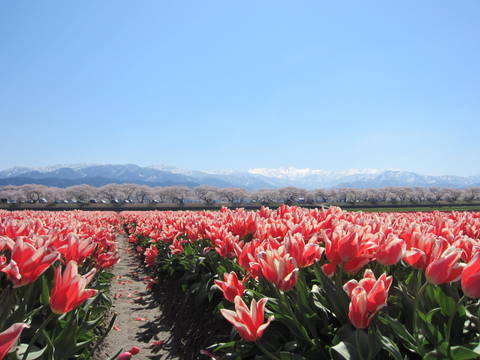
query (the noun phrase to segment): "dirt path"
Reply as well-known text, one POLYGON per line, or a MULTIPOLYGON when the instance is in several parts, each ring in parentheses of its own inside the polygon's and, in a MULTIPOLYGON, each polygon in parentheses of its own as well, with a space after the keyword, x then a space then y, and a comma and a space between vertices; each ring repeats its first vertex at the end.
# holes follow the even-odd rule
POLYGON ((133 357, 132 360, 142 360, 153 359, 157 360, 172 359, 179 359, 174 356, 169 343, 170 335, 169 329, 161 325, 158 320, 162 318, 162 314, 158 304, 152 296, 150 292, 146 290, 145 274, 136 257, 125 238, 120 236, 119 241, 120 263, 114 267, 113 272, 115 276, 112 282, 111 292, 115 299, 112 311, 117 314, 115 325, 95 355, 96 360, 107 360, 121 348, 125 351, 129 350, 132 346, 140 347, 140 353, 133 357))

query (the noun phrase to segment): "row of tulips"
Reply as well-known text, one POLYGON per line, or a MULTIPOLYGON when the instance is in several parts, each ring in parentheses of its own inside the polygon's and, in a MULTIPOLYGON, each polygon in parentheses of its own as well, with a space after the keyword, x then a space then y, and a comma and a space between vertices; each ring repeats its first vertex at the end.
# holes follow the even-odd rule
POLYGON ((161 278, 168 275, 181 274, 180 283, 187 295, 195 296, 200 305, 203 301, 218 302, 218 312, 237 330, 228 342, 216 344, 202 352, 214 358, 253 359, 315 359, 319 358, 348 359, 480 359, 480 213, 350 213, 337 208, 313 209, 283 206, 275 210, 263 208, 256 212, 224 209, 218 212, 123 212, 121 216, 130 240, 149 268, 161 278))
POLYGON ((111 301, 108 292, 111 276, 106 270, 118 261, 115 237, 119 222, 118 215, 108 212, 36 212, 28 211, 14 212, 0 211, 0 359, 20 359, 24 360, 47 359, 51 360, 80 359, 90 359, 96 345, 108 329, 105 316, 111 305, 111 301), (98 329, 107 327, 103 332, 98 329))

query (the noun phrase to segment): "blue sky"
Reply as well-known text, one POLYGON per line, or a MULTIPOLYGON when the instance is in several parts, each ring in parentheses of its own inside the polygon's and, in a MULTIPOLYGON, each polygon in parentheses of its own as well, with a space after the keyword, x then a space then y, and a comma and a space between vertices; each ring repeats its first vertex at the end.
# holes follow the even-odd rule
POLYGON ((62 163, 135 163, 140 165, 165 164, 194 169, 238 169, 291 166, 332 170, 354 168, 404 169, 432 175, 446 174, 469 175, 480 174, 480 1, 331 1, 153 1, 36 1, 8 0, 0 4, 0 169, 15 166, 41 166, 62 163))

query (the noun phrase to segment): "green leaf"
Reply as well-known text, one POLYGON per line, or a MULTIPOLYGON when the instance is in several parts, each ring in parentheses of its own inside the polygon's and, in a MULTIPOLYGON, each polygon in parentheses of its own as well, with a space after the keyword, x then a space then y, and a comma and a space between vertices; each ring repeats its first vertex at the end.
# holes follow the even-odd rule
MULTIPOLYGON (((49 345, 47 345, 41 349, 37 348, 39 347, 33 346, 30 350, 26 358, 28 360, 32 360, 39 359, 44 353, 47 349, 49 345)), ((23 343, 18 346, 17 351, 19 358, 23 358, 24 354, 27 349, 29 344, 23 343)))
POLYGON ((379 334, 378 338, 381 344, 383 349, 384 349, 393 356, 394 359, 399 360, 403 360, 403 357, 398 348, 396 344, 389 339, 389 338, 379 334))
POLYGON ((441 310, 444 315, 449 316, 454 312, 456 311, 456 301, 451 297, 444 293, 440 287, 436 287, 434 291, 434 296, 436 301, 440 306, 441 310))
POLYGON ((429 360, 444 359, 444 356, 439 353, 435 350, 428 352, 423 358, 423 360, 429 360))
POLYGON ((472 350, 467 348, 463 346, 455 346, 451 347, 450 351, 454 360, 461 360, 478 359, 480 356, 480 344, 478 345, 476 349, 472 350))
POLYGON ((93 339, 92 339, 90 340, 89 340, 81 342, 75 344, 75 352, 77 352, 82 349, 84 348, 91 343, 92 343, 93 339))
POLYGON ((40 299, 42 304, 45 305, 49 304, 50 298, 50 294, 47 277, 46 276, 42 276, 41 279, 42 287, 42 291, 40 299))
POLYGON ((86 321, 84 324, 86 329, 91 329, 95 327, 103 320, 105 316, 103 314, 96 319, 90 321, 86 321))
POLYGON ((305 357, 301 356, 297 354, 285 351, 281 351, 280 353, 279 351, 280 359, 281 360, 305 360, 305 357))
POLYGON ((332 358, 333 357, 339 359, 350 360, 354 360, 358 359, 355 346, 352 344, 343 341, 332 347, 331 348, 332 358), (333 350, 334 353, 332 353, 333 350))
POLYGON ((210 346, 215 349, 213 350, 215 351, 223 350, 227 349, 231 349, 235 348, 236 343, 235 341, 231 341, 231 342, 224 343, 220 343, 215 345, 210 346))
POLYGON ((321 280, 323 285, 321 288, 325 295, 328 301, 330 307, 333 313, 336 317, 342 324, 349 323, 348 315, 348 311, 350 299, 348 297, 343 288, 334 284, 331 279, 326 276, 320 271, 321 280))
POLYGON ((405 326, 398 321, 386 315, 382 315, 377 318, 382 322, 382 323, 390 327, 390 328, 404 343, 406 347, 414 352, 416 352, 417 347, 416 340, 408 331, 405 326))
POLYGON ((418 319, 420 319, 419 324, 422 327, 423 331, 421 332, 430 343, 436 345, 444 338, 438 327, 432 323, 432 318, 433 314, 439 310, 438 308, 431 310, 427 315, 419 310, 417 312, 418 319))
POLYGON ((449 343, 447 341, 443 341, 438 345, 436 350, 443 355, 448 357, 449 351, 449 343))

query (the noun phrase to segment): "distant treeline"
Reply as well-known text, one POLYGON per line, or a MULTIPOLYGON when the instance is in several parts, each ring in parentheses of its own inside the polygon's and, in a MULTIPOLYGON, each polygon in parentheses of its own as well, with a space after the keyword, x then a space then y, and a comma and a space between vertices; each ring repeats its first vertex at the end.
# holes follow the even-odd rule
POLYGON ((0 202, 7 203, 104 203, 117 204, 121 203, 156 204, 172 204, 176 206, 198 203, 206 205, 212 205, 222 203, 233 205, 237 204, 302 204, 306 205, 326 203, 339 204, 349 204, 368 203, 372 205, 379 204, 432 204, 480 201, 480 188, 453 189, 449 188, 397 187, 362 189, 351 188, 307 190, 294 187, 248 191, 238 188, 222 188, 207 186, 200 186, 191 188, 183 186, 151 187, 143 185, 129 184, 111 184, 100 187, 94 187, 87 185, 79 185, 66 188, 47 187, 42 185, 32 185, 12 186, 8 185, 0 187, 0 202))

